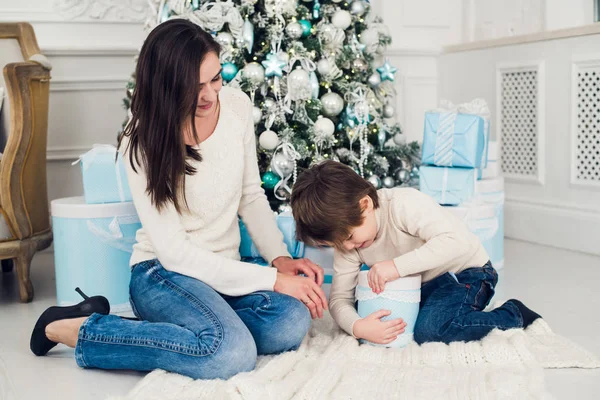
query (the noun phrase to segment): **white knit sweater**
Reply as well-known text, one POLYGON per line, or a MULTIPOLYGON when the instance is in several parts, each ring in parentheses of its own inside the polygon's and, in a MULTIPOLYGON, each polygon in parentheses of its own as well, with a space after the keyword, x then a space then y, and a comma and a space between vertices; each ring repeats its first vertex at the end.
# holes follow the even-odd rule
POLYGON ((137 174, 132 170, 127 152, 128 141, 124 141, 122 149, 133 200, 143 228, 138 230, 130 265, 157 258, 165 269, 198 279, 223 294, 237 296, 260 290, 273 290, 277 270, 239 261, 240 232, 238 222, 238 213, 242 218, 261 255, 270 263, 277 257, 289 255, 261 185, 257 161, 251 101, 244 93, 236 89, 224 87, 219 94, 220 106, 219 121, 212 135, 198 146, 203 159, 199 162, 190 161, 197 171, 194 175, 185 175, 185 194, 190 210, 179 215, 171 203, 159 212, 152 204, 146 190, 146 174, 142 166, 136 165, 137 174))

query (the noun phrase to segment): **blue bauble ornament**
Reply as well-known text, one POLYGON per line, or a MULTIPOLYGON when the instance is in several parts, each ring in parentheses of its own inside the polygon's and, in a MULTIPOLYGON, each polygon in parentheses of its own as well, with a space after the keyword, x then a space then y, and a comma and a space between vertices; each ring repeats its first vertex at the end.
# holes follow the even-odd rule
POLYGON ((228 82, 234 79, 238 72, 238 68, 235 64, 230 62, 227 62, 222 64, 222 70, 221 74, 224 81, 228 82))
POLYGON ((302 37, 307 37, 310 35, 312 27, 312 24, 307 20, 303 19, 298 21, 302 27, 303 33, 302 32, 302 37))
POLYGON ((264 188, 269 189, 274 189, 274 188, 281 178, 275 173, 271 171, 268 171, 263 174, 262 179, 262 184, 264 188))

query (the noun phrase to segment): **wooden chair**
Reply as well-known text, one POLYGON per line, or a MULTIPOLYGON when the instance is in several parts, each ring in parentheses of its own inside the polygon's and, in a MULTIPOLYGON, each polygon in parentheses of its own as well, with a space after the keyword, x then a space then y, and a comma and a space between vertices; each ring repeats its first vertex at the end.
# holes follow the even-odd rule
POLYGON ((49 247, 52 241, 48 203, 46 167, 47 136, 49 96, 50 65, 45 57, 41 55, 33 29, 29 23, 0 23, 0 65, 3 69, 3 76, 0 76, 0 87, 4 87, 5 96, 0 114, 0 150, 3 154, 0 163, 0 256, 4 272, 11 271, 11 259, 15 266, 19 283, 20 298, 21 302, 30 302, 33 298, 33 288, 30 278, 30 265, 35 252, 49 247))

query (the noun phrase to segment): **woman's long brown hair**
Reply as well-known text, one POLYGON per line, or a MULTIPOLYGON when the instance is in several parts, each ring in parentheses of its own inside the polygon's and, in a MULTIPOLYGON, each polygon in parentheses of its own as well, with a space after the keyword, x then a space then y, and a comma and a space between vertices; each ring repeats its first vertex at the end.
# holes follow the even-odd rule
POLYGON ((199 73, 201 64, 206 55, 211 52, 219 54, 221 48, 211 35, 192 22, 180 18, 164 22, 153 29, 145 41, 140 52, 135 73, 136 84, 131 103, 131 118, 119 140, 119 148, 125 136, 129 139, 128 151, 129 161, 136 172, 136 164, 144 168, 147 175, 147 185, 146 190, 154 206, 160 210, 171 201, 179 213, 188 206, 185 197, 185 174, 192 175, 197 171, 188 161, 188 157, 199 162, 203 159, 196 149, 185 144, 184 129, 188 129, 191 121, 191 127, 195 140, 198 137, 194 121, 200 87, 199 73))

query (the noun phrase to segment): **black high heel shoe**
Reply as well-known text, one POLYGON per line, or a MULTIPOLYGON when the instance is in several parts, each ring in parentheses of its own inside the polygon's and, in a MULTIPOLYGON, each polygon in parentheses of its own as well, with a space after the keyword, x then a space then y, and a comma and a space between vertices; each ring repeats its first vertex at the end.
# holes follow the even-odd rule
POLYGON ((89 297, 82 292, 79 287, 75 289, 85 300, 76 305, 64 307, 54 306, 49 308, 43 312, 36 323, 31 336, 30 343, 30 348, 33 353, 38 356, 43 356, 51 349, 58 344, 48 339, 45 332, 46 326, 57 320, 70 319, 82 317, 87 317, 95 313, 107 315, 110 311, 110 306, 108 300, 102 296, 97 296, 89 297))

